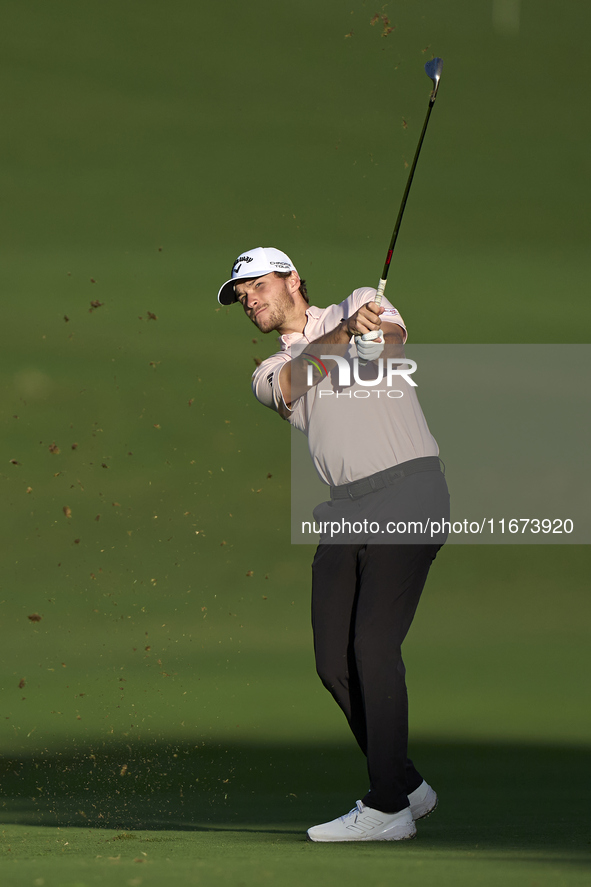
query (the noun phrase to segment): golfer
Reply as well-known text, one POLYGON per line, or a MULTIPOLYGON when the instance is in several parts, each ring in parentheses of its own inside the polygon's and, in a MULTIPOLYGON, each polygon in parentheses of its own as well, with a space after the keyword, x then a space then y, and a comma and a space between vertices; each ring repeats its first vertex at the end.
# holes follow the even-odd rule
POLYGON ((399 355, 386 363, 397 368, 407 331, 399 312, 384 299, 379 307, 374 301, 376 290, 368 287, 357 289, 341 303, 322 309, 309 305, 306 287, 289 256, 277 249, 260 247, 243 252, 234 262, 231 278, 220 287, 217 300, 226 306, 237 301, 261 333, 278 332, 280 351, 257 366, 251 383, 257 399, 307 435, 311 457, 321 479, 330 487, 330 498, 315 509, 314 516, 321 526, 321 540, 313 561, 312 616, 317 672, 343 712, 368 764, 369 789, 349 813, 307 830, 310 840, 320 842, 407 840, 416 836, 415 821, 434 811, 438 797, 408 757, 408 705, 401 645, 411 625, 430 566, 446 537, 429 535, 430 518, 449 519, 449 498, 436 443, 427 426, 411 378, 390 374, 378 392, 376 385, 388 354, 399 355), (343 525, 343 538, 330 536, 325 528, 343 525), (354 372, 343 376, 343 361, 349 361, 354 372))

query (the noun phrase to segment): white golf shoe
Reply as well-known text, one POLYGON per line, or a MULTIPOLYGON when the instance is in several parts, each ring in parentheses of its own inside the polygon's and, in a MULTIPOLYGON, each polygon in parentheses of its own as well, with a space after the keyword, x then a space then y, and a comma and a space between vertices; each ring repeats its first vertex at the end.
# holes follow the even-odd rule
POLYGON ((408 795, 409 802, 413 820, 418 820, 426 817, 436 809, 438 802, 438 798, 436 793, 431 786, 423 780, 422 784, 414 791, 408 795))
POLYGON ((347 814, 329 822, 309 828, 307 833, 310 840, 316 842, 377 841, 389 841, 413 839, 416 835, 416 829, 410 807, 394 814, 384 813, 364 805, 362 801, 358 800, 355 807, 347 814))

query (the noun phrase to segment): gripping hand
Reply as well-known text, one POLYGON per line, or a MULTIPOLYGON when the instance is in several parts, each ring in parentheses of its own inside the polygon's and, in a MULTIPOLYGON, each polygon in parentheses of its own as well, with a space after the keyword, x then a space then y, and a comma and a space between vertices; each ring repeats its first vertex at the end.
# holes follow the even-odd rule
POLYGON ((378 330, 373 330, 361 336, 355 336, 354 340, 356 345, 359 358, 362 363, 366 363, 378 359, 382 353, 384 346, 383 334, 378 330), (380 343, 373 340, 380 338, 380 343))

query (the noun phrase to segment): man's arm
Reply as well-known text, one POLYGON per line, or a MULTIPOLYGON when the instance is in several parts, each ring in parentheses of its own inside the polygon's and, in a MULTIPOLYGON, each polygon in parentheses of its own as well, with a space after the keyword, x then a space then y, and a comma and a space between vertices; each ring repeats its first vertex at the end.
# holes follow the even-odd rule
MULTIPOLYGON (((310 343, 308 353, 314 354, 317 345, 339 345, 348 346, 352 337, 356 335, 361 335, 372 330, 382 330, 386 344, 402 344, 404 340, 404 331, 398 324, 387 322, 382 325, 380 315, 386 310, 374 302, 370 302, 360 307, 350 318, 344 318, 335 329, 327 333, 310 343)), ((283 399, 288 408, 296 400, 307 392, 309 386, 305 383, 307 363, 303 355, 287 362, 282 369, 279 376, 279 382, 283 399)), ((314 368, 313 375, 313 381, 316 385, 323 376, 314 368)))
MULTIPOLYGON (((292 403, 304 394, 309 388, 305 383, 306 371, 308 364, 304 356, 300 356, 287 362, 280 371, 279 382, 283 399, 289 409, 292 403)), ((348 331, 348 321, 344 318, 333 331, 327 333, 310 343, 306 353, 315 355, 318 350, 315 346, 324 345, 343 345, 343 354, 348 346, 352 335, 348 331)), ((314 367, 313 372, 314 385, 320 381, 323 376, 314 367)))

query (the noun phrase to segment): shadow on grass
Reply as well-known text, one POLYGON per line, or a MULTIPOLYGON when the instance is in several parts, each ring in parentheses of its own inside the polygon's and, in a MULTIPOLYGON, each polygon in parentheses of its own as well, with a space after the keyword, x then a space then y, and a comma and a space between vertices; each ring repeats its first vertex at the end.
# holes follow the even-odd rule
MULTIPOLYGON (((99 827, 121 830, 147 830, 232 831, 303 836, 305 827, 346 812, 366 789, 365 761, 355 747, 320 745, 195 745, 166 743, 140 747, 111 744, 79 752, 4 759, 0 765, 3 801, 0 810, 0 822, 29 825, 99 827)), ((586 826, 591 790, 591 750, 576 747, 523 744, 415 741, 411 756, 441 796, 437 814, 420 824, 421 843, 444 850, 475 847, 497 851, 509 850, 580 855, 591 851, 591 843, 586 826)))

